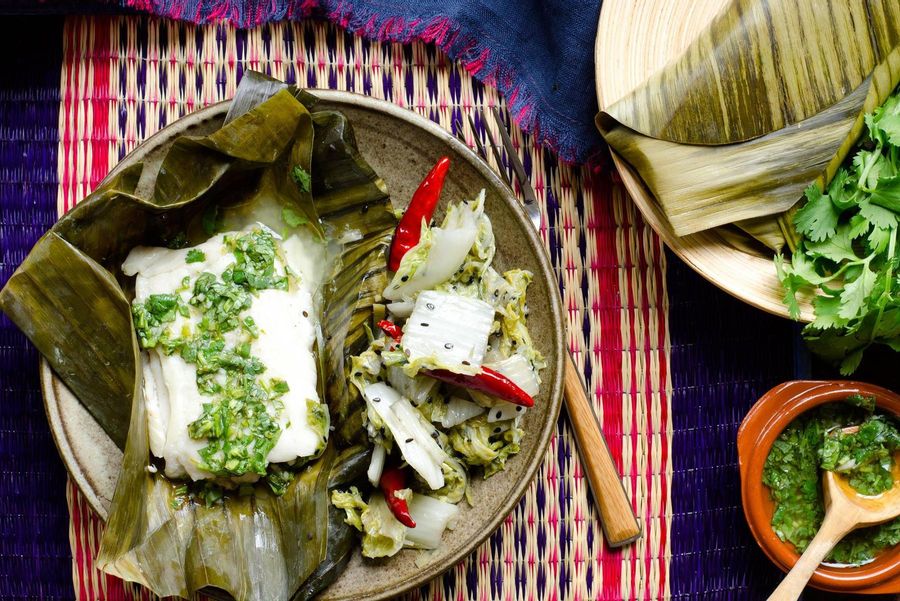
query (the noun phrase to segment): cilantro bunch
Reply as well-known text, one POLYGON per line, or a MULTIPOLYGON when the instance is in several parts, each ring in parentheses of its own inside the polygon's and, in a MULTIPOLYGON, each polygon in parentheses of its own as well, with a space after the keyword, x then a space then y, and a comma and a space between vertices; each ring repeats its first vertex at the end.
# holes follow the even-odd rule
POLYGON ((811 287, 819 293, 814 301, 814 321, 804 328, 803 334, 813 352, 838 365, 842 374, 849 375, 857 369, 866 348, 880 342, 900 352, 900 291, 898 237, 898 219, 900 215, 900 94, 896 90, 881 107, 865 116, 866 132, 849 164, 839 169, 824 193, 814 185, 805 190, 806 202, 794 215, 793 223, 800 239, 789 261, 780 255, 776 256, 776 267, 785 292, 784 301, 795 319, 800 316, 796 295, 799 290, 811 287))

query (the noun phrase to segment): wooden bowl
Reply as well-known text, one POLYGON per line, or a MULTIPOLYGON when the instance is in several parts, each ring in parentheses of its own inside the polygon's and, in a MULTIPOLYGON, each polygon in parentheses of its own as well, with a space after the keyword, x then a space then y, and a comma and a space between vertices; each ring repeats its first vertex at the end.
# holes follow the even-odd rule
MULTIPOLYGON (((767 392, 751 409, 740 426, 737 438, 742 500, 745 516, 754 538, 765 553, 780 568, 787 572, 800 557, 792 544, 781 541, 770 524, 775 509, 768 487, 762 483, 763 468, 773 443, 785 428, 804 412, 824 404, 840 401, 854 394, 875 397, 877 408, 900 416, 900 396, 886 389, 866 383, 843 381, 795 381, 782 384, 767 392)), ((871 562, 863 566, 843 568, 819 566, 810 580, 810 586, 829 591, 862 594, 900 594, 900 545, 882 552, 871 562)))
MULTIPOLYGON (((605 0, 601 10, 595 48, 596 92, 600 110, 613 104, 671 61, 681 55, 684 50, 730 0, 605 0)), ((613 158, 627 190, 648 223, 674 252, 692 268, 708 280, 732 295, 764 311, 785 317, 789 315, 782 301, 784 293, 775 271, 772 251, 768 251, 750 236, 732 227, 716 228, 681 237, 675 234, 662 209, 637 173, 622 159, 613 152, 613 158)), ((801 298, 801 320, 813 320, 811 298, 801 298)))
MULTIPOLYGON (((320 106, 342 111, 352 123, 361 153, 384 180, 395 200, 409 199, 423 176, 440 156, 449 155, 454 163, 445 183, 442 202, 473 197, 483 187, 486 191, 485 211, 492 219, 497 242, 496 265, 502 270, 517 267, 530 270, 535 276, 528 290, 531 310, 528 323, 536 345, 548 361, 541 392, 521 423, 526 433, 521 453, 508 462, 507 469, 488 480, 472 478, 473 505, 461 504, 457 528, 444 534, 441 548, 423 558, 417 552, 404 550, 393 557, 366 562, 357 551, 338 580, 317 597, 325 601, 372 601, 392 597, 424 584, 461 561, 502 524, 529 487, 539 467, 555 428, 562 399, 564 347, 564 326, 558 290, 549 260, 532 225, 527 221, 517 199, 481 159, 439 126, 412 112, 387 102, 345 92, 317 90, 320 106)), ((106 519, 121 466, 122 453, 42 359, 40 372, 46 411, 57 448, 74 482, 100 517, 106 519)), ((180 135, 205 135, 220 128, 230 103, 223 102, 194 113, 164 128, 123 159, 110 175, 138 161, 161 161, 172 142, 180 135)))

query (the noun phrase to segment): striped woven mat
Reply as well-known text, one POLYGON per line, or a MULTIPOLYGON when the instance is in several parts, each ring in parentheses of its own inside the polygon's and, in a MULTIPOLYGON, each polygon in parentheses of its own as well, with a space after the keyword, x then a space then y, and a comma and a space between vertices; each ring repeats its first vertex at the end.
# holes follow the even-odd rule
MULTIPOLYGON (((532 183, 548 213, 551 235, 547 239, 561 273, 572 348, 596 395, 604 427, 647 536, 621 552, 605 549, 567 423, 562 420, 536 480, 505 525, 451 574, 420 592, 426 598, 612 599, 667 596, 670 519, 670 424, 663 252, 660 243, 607 172, 593 173, 559 163, 516 130, 512 137, 530 160, 532 183)), ((61 215, 89 192, 117 161, 148 136, 187 113, 233 95, 243 70, 261 70, 287 82, 351 91, 394 102, 451 129, 452 116, 482 106, 506 106, 493 88, 482 86, 458 66, 422 43, 405 46, 363 41, 322 22, 283 23, 243 32, 224 25, 197 27, 144 17, 69 19, 65 25, 58 208, 61 215)), ((101 525, 73 486, 69 489, 79 599, 114 598, 121 582, 96 574, 91 562, 101 525)))
MULTIPOLYGON (((752 402, 770 386, 804 371, 808 365, 791 324, 762 314, 719 292, 665 252, 658 238, 643 221, 608 166, 568 166, 516 129, 513 133, 550 225, 545 241, 560 272, 571 347, 587 381, 623 479, 645 532, 642 540, 620 551, 606 548, 569 427, 563 416, 537 477, 504 526, 465 561, 408 598, 430 600, 755 599, 764 597, 778 574, 750 540, 741 515, 734 443, 735 429, 752 402)), ((0 238, 4 281, 42 230, 89 192, 123 156, 149 135, 189 112, 232 95, 244 70, 255 69, 304 86, 348 90, 388 100, 424 115, 450 131, 457 116, 481 106, 505 106, 504 100, 430 46, 372 43, 320 22, 267 25, 249 32, 224 26, 198 27, 136 16, 108 16, 47 22, 31 36, 24 21, 6 25, 26 28, 0 44, 5 57, 30 47, 30 62, 10 58, 19 69, 9 90, 0 83, 0 238)), ((92 562, 103 526, 73 485, 67 485, 62 505, 62 471, 51 448, 36 386, 35 353, 2 317, 0 433, 0 599, 151 600, 149 593, 98 572, 92 562), (66 522, 72 558, 72 590, 64 542, 66 522)), ((470 145, 485 132, 463 131, 470 145)))

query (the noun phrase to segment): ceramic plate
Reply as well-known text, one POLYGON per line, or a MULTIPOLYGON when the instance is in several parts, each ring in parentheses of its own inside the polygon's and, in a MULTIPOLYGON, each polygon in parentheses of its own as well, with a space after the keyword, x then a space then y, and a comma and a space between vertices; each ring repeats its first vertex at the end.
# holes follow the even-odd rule
MULTIPOLYGON (((315 91, 325 104, 345 113, 352 123, 362 154, 385 181, 396 203, 406 203, 422 177, 441 155, 449 155, 454 162, 445 185, 443 201, 474 197, 480 189, 486 188, 486 211, 492 220, 497 242, 496 264, 500 270, 518 267, 530 270, 536 276, 529 289, 529 326, 537 346, 548 362, 540 395, 523 420, 526 434, 522 452, 508 463, 506 470, 488 480, 473 479, 473 506, 461 505, 461 515, 455 530, 445 533, 441 548, 424 559, 414 551, 403 551, 390 559, 365 562, 357 552, 340 578, 320 596, 324 601, 385 599, 424 584, 458 563, 500 525, 527 489, 542 460, 555 425, 562 397, 563 341, 564 328, 556 284, 541 243, 509 190, 479 157, 434 123, 392 104, 345 92, 315 91)), ((58 449, 71 475, 93 509, 105 520, 112 497, 123 455, 72 394, 42 360, 41 377, 47 414, 58 449)), ((140 160, 160 161, 175 137, 186 134, 205 135, 220 127, 230 103, 224 102, 193 113, 155 134, 121 161, 112 174, 140 160)))

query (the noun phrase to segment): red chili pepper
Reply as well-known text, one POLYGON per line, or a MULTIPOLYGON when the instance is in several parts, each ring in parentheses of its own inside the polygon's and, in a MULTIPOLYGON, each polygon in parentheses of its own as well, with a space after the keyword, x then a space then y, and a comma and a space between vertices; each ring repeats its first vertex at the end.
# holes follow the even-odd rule
POLYGON ((480 373, 472 375, 455 373, 448 370, 421 370, 424 374, 438 380, 485 393, 500 398, 516 405, 527 407, 533 407, 534 399, 509 378, 498 372, 482 365, 480 373))
POLYGON ((391 271, 397 271, 404 255, 419 242, 421 235, 421 229, 422 221, 430 222, 440 197, 444 180, 450 166, 450 158, 445 156, 440 158, 435 165, 422 181, 413 195, 409 205, 396 228, 390 250, 388 266, 391 271))
POLYGON ((393 515, 404 525, 410 528, 415 528, 416 524, 410 515, 407 500, 397 497, 394 493, 406 488, 406 473, 401 467, 394 467, 383 470, 379 483, 386 502, 393 515))
POLYGON ((395 341, 399 343, 402 337, 402 331, 400 327, 396 324, 390 321, 386 320, 380 320, 377 324, 380 329, 381 329, 390 337, 395 341))

